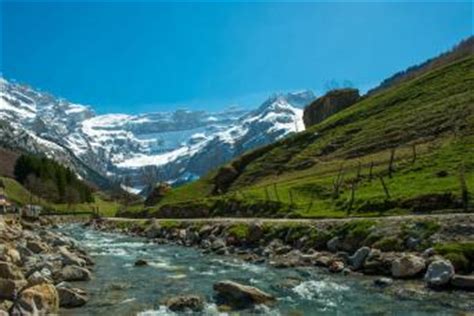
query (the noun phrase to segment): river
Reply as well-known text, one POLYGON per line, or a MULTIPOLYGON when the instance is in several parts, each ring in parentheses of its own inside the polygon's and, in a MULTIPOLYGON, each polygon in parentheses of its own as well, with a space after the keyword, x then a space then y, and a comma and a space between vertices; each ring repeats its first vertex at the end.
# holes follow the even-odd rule
POLYGON ((420 291, 420 283, 396 282, 389 288, 398 290, 387 291, 374 286, 372 278, 365 276, 345 276, 338 274, 328 274, 325 270, 318 268, 275 269, 269 266, 246 263, 235 258, 204 254, 197 249, 170 245, 159 245, 151 242, 146 239, 86 229, 78 225, 61 226, 60 231, 78 240, 81 246, 89 252, 96 262, 93 271, 93 279, 88 282, 76 282, 75 286, 81 287, 87 290, 90 296, 90 302, 80 309, 62 310, 60 314, 73 315, 139 315, 143 316, 160 315, 174 315, 161 304, 165 298, 181 294, 197 294, 203 296, 208 303, 202 315, 220 315, 213 301, 213 284, 218 281, 229 279, 245 284, 255 286, 277 297, 277 304, 271 308, 262 306, 253 311, 244 311, 240 315, 262 314, 273 315, 455 315, 467 310, 473 311, 472 294, 460 292, 431 292, 420 291), (135 267, 134 262, 138 259, 144 259, 149 262, 149 266, 135 267), (411 290, 401 290, 401 286, 411 286, 411 290))

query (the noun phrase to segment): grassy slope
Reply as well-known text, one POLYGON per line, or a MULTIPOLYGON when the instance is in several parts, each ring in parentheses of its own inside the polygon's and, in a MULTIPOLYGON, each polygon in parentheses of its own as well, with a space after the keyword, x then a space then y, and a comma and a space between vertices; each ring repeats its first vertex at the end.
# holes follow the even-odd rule
MULTIPOLYGON (((181 187, 173 191, 156 207, 186 201, 207 201, 233 199, 249 201, 266 200, 268 194, 271 200, 278 200, 290 205, 290 194, 294 202, 289 208, 296 214, 307 217, 346 216, 350 194, 350 184, 355 177, 360 162, 362 179, 358 182, 351 215, 376 215, 390 207, 390 213, 408 212, 410 208, 400 209, 402 202, 431 193, 451 193, 456 197, 460 197, 459 168, 464 163, 467 185, 472 191, 474 187, 474 57, 472 56, 433 71, 363 100, 306 131, 266 147, 258 157, 247 164, 226 195, 211 197, 213 173, 198 181, 181 187), (368 178, 369 166, 374 162, 373 175, 383 175, 390 192, 390 200, 400 203, 385 203, 385 194, 380 181, 368 178), (333 182, 342 165, 344 169, 344 179, 341 196, 337 199, 332 198, 333 182), (396 171, 391 179, 386 176, 391 147, 396 149, 395 159, 396 171), (417 160, 412 164, 412 144, 416 144, 417 160)), ((241 163, 243 157, 235 159, 234 163, 241 163)))
MULTIPOLYGON (((94 208, 98 208, 101 215, 108 216, 114 216, 118 210, 120 206, 117 202, 109 201, 100 193, 96 193, 94 197, 95 201, 94 203, 86 204, 77 204, 72 206, 71 208, 76 211, 90 211, 94 208)), ((17 204, 22 205, 29 204, 31 196, 28 190, 15 180, 10 178, 0 177, 6 187, 5 191, 8 199, 17 204)), ((68 205, 64 204, 54 204, 46 201, 35 196, 33 196, 33 204, 38 204, 53 211, 64 212, 68 210, 68 205)))

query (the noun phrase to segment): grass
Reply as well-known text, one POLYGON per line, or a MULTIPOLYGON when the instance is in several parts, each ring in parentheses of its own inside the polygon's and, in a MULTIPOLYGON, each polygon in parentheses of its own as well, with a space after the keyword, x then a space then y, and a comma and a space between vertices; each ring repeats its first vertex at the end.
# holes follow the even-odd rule
POLYGON ((219 202, 220 207, 231 209, 236 200, 247 205, 261 205, 263 200, 278 202, 281 207, 278 216, 284 216, 285 212, 292 216, 317 218, 332 217, 393 215, 461 207, 457 201, 461 198, 460 180, 460 166, 464 165, 466 182, 469 189, 474 190, 474 114, 472 106, 474 98, 474 56, 467 58, 439 68, 363 100, 303 132, 245 154, 230 163, 240 174, 231 184, 227 194, 211 195, 214 188, 213 179, 219 171, 214 171, 200 180, 172 190, 154 209, 184 202, 205 204, 211 207, 219 202), (339 197, 335 198, 333 185, 342 166, 343 176, 339 197), (395 170, 392 177, 388 177, 388 165, 392 148, 395 148, 395 170), (356 182, 354 199, 351 203, 351 182, 356 182), (389 196, 385 192, 379 177, 383 177, 389 196), (413 144, 416 144, 416 160, 413 155, 413 144), (372 168, 372 177, 368 176, 372 168))
POLYGON ((234 224, 228 229, 229 235, 230 235, 237 238, 241 240, 245 240, 249 234, 249 225, 245 223, 237 223, 239 224, 234 224))
POLYGON ((49 202, 34 195, 31 195, 30 192, 14 179, 4 177, 0 177, 5 186, 5 192, 9 200, 19 205, 24 205, 32 203, 35 204, 40 205, 46 209, 58 212, 66 212, 75 211, 79 212, 86 211, 90 211, 97 208, 102 216, 114 216, 121 206, 118 202, 107 200, 103 194, 99 192, 94 194, 94 202, 92 203, 75 204, 70 207, 66 204, 58 204, 49 202))

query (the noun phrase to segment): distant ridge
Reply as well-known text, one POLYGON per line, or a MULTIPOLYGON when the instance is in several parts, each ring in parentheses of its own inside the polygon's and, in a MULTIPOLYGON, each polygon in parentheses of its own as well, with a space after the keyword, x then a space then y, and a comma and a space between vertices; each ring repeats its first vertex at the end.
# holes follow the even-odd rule
POLYGON ((420 64, 412 66, 402 71, 400 71, 388 78, 384 80, 375 88, 368 91, 366 95, 371 95, 385 90, 393 86, 414 78, 419 76, 433 69, 450 63, 468 56, 474 53, 474 36, 470 36, 470 37, 462 41, 456 45, 450 50, 435 57, 431 58, 420 64))

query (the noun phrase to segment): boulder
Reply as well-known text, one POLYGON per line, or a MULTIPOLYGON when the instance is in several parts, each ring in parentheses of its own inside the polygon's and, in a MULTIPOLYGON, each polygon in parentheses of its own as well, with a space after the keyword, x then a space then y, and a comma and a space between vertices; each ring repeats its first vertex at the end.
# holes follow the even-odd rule
POLYGON ((151 190, 146 190, 150 192, 147 192, 147 197, 144 203, 145 206, 153 206, 160 202, 171 189, 171 187, 168 183, 164 182, 157 185, 151 190))
POLYGON ((176 312, 201 312, 204 308, 204 302, 203 298, 197 295, 178 295, 180 296, 173 297, 167 300, 166 300, 165 304, 171 311, 176 312))
POLYGON ((4 279, 19 280, 24 280, 24 276, 20 269, 14 265, 10 263, 6 262, 0 262, 0 278, 4 279))
POLYGON ((0 298, 5 299, 14 299, 19 292, 27 283, 25 279, 23 274, 18 267, 10 263, 6 262, 0 262, 0 298))
POLYGON ((341 243, 340 238, 336 236, 337 237, 334 237, 327 242, 327 249, 332 252, 337 252, 340 247, 341 243))
POLYGON ((246 238, 248 242, 253 243, 257 242, 262 238, 263 234, 263 227, 261 223, 253 223, 249 225, 249 228, 248 233, 246 238))
POLYGON ((425 280, 430 287, 441 287, 447 285, 450 281, 454 274, 454 268, 452 264, 447 260, 436 260, 431 263, 428 267, 427 271, 424 277, 425 280))
POLYGON ((48 251, 48 246, 45 244, 39 241, 33 240, 31 240, 27 242, 26 247, 34 253, 43 253, 48 251))
POLYGON ((374 285, 378 287, 385 287, 389 286, 393 284, 393 280, 391 278, 383 277, 382 278, 378 278, 374 280, 374 285))
POLYGON ((453 287, 465 290, 474 291, 474 275, 460 275, 454 274, 456 275, 453 275, 450 281, 450 283, 453 287))
POLYGON ((214 240, 211 245, 211 250, 215 251, 219 251, 218 250, 226 247, 226 243, 222 239, 218 238, 219 239, 214 240))
POLYGON ((235 179, 239 176, 239 172, 231 165, 227 165, 219 168, 216 175, 214 176, 213 180, 214 186, 213 193, 222 193, 226 192, 229 187, 235 179))
POLYGON ((65 246, 63 246, 58 248, 59 253, 61 256, 61 260, 62 258, 63 265, 69 265, 84 266, 86 265, 86 261, 78 256, 69 251, 65 246))
POLYGON ((331 257, 324 255, 319 255, 321 256, 317 256, 314 262, 315 265, 318 266, 324 267, 328 267, 332 259, 331 258, 331 257))
POLYGON ((392 262, 391 271, 393 277, 398 278, 407 278, 414 277, 422 273, 426 266, 425 261, 422 257, 417 256, 409 254, 396 259, 392 262))
POLYGON ((371 250, 369 247, 360 247, 354 254, 348 258, 348 261, 355 271, 356 270, 360 269, 363 265, 371 250))
POLYGON ((19 266, 22 262, 20 253, 15 248, 10 245, 5 245, 1 251, 0 252, 0 261, 4 261, 19 266))
POLYGON ((148 262, 146 260, 142 259, 137 259, 139 260, 136 260, 134 265, 137 266, 144 266, 148 265, 148 262))
POLYGON ((53 283, 53 282, 50 276, 51 276, 50 272, 49 275, 45 273, 43 273, 39 271, 35 271, 27 278, 28 284, 28 286, 32 286, 44 283, 53 283))
POLYGON ((201 238, 205 238, 206 237, 210 234, 213 229, 214 228, 210 225, 208 225, 206 224, 201 227, 198 233, 201 238))
POLYGON ((28 288, 22 291, 11 310, 11 315, 40 315, 57 314, 59 309, 59 298, 55 287, 50 284, 40 284, 28 288))
POLYGON ((88 301, 88 297, 87 293, 83 290, 78 288, 73 288, 63 282, 56 286, 59 298, 59 306, 66 308, 72 308, 79 307, 85 305, 88 301))
POLYGON ((26 286, 28 281, 24 280, 18 280, 4 279, 0 278, 0 299, 7 299, 11 300, 15 298, 22 288, 26 286))
POLYGON ((405 243, 408 249, 414 250, 420 244, 421 240, 420 238, 416 238, 409 236, 405 242, 405 243))
POLYGON ((330 272, 335 273, 336 273, 340 272, 344 270, 344 264, 343 262, 338 260, 335 260, 330 263, 328 268, 330 272))
POLYGON ((9 316, 8 310, 13 306, 13 302, 9 300, 0 300, 0 316, 9 316))
POLYGON ((71 265, 70 265, 61 269, 56 279, 60 280, 61 281, 86 281, 91 279, 91 275, 90 271, 85 268, 77 266, 71 265))
POLYGON ((271 295, 255 287, 243 285, 233 281, 225 280, 214 284, 213 288, 217 293, 218 300, 231 307, 237 309, 241 309, 250 307, 254 305, 258 305, 262 304, 267 305, 273 304, 275 302, 275 298, 271 295))
POLYGON ((153 219, 151 223, 145 230, 145 235, 146 237, 151 239, 155 238, 160 237, 161 233, 161 228, 158 222, 154 219, 153 219))
POLYGON ((303 120, 306 128, 319 123, 332 115, 352 105, 358 101, 360 97, 358 89, 346 88, 344 89, 338 89, 330 91, 323 96, 319 98, 314 101, 304 109, 303 120))

